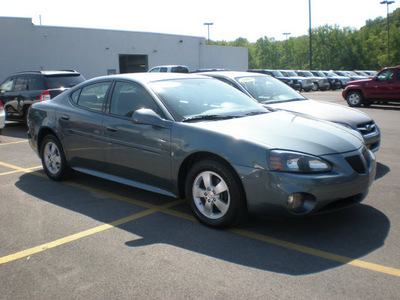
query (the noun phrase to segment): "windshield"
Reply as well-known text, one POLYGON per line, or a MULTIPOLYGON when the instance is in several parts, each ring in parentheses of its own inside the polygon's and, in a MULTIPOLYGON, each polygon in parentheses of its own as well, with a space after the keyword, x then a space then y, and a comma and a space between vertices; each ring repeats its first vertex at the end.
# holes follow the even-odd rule
POLYGON ((313 72, 314 75, 318 77, 325 77, 325 74, 323 72, 317 71, 318 72, 313 72))
POLYGON ((252 97, 262 104, 268 104, 277 102, 297 100, 301 100, 306 99, 294 90, 285 84, 278 80, 267 76, 249 76, 247 77, 243 77, 235 78, 240 84, 244 88, 250 93, 252 97))
POLYGON ((274 77, 284 77, 284 75, 279 71, 271 71, 271 73, 272 73, 274 77))
POLYGON ((326 76, 333 77, 338 77, 340 76, 332 72, 326 72, 326 74, 325 72, 326 76))
POLYGON ((200 119, 199 117, 203 116, 208 120, 211 115, 215 121, 218 116, 225 117, 229 116, 236 117, 240 117, 250 113, 264 113, 268 111, 255 101, 240 91, 233 87, 216 79, 206 78, 202 79, 194 78, 189 78, 185 79, 180 79, 157 81, 150 84, 151 89, 160 97, 166 107, 178 122, 187 119, 200 119))
POLYGON ((303 72, 303 74, 307 77, 314 77, 314 76, 311 72, 307 71, 303 72))
POLYGON ((285 71, 285 76, 288 77, 298 77, 298 75, 293 71, 285 71))

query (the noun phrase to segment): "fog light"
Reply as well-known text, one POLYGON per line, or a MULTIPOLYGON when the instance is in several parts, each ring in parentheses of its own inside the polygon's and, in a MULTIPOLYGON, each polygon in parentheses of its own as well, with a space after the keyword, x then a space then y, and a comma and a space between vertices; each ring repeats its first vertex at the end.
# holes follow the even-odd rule
POLYGON ((300 212, 302 210, 304 203, 304 198, 302 194, 300 193, 294 193, 289 196, 287 200, 287 207, 291 212, 296 213, 300 212))
POLYGON ((306 193, 294 193, 290 195, 289 196, 286 201, 287 209, 292 213, 297 215, 309 213, 315 206, 316 204, 316 199, 313 195, 306 193))

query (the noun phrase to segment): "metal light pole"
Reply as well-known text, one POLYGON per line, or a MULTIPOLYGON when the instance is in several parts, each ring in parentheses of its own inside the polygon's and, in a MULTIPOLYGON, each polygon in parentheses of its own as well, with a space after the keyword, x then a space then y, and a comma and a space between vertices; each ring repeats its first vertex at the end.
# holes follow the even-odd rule
POLYGON ((395 3, 395 1, 391 1, 385 0, 379 3, 382 4, 386 4, 387 6, 387 27, 388 35, 387 48, 388 62, 388 66, 390 66, 390 52, 389 41, 390 35, 389 30, 390 32, 389 17, 389 5, 393 3, 395 3))
POLYGON ((311 18, 311 0, 309 0, 309 50, 310 60, 309 67, 310 65, 310 70, 312 70, 312 35, 311 18))
POLYGON ((210 33, 209 29, 212 24, 213 26, 213 23, 204 23, 204 26, 205 24, 208 28, 208 43, 210 43, 210 33))

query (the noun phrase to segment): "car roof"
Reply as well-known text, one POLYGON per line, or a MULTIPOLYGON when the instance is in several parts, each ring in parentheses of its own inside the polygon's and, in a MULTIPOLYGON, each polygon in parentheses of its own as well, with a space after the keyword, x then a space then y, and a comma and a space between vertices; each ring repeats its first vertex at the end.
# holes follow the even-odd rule
POLYGON ((261 77, 266 77, 264 76, 270 77, 269 75, 260 73, 252 72, 231 71, 230 71, 214 71, 210 72, 201 72, 196 74, 209 76, 216 75, 226 77, 233 79, 234 79, 237 77, 243 77, 247 76, 256 77, 254 76, 261 77))
POLYGON ((120 74, 104 76, 93 78, 85 82, 89 82, 103 80, 131 80, 136 81, 140 83, 145 84, 155 81, 169 80, 178 79, 188 79, 193 78, 204 79, 204 76, 197 75, 188 73, 168 73, 170 72, 162 73, 152 73, 143 72, 139 73, 132 73, 120 74))
POLYGON ((80 73, 74 70, 42 70, 38 71, 36 70, 33 70, 29 71, 25 71, 14 73, 14 75, 36 74, 41 74, 46 76, 57 75, 80 75, 80 73))

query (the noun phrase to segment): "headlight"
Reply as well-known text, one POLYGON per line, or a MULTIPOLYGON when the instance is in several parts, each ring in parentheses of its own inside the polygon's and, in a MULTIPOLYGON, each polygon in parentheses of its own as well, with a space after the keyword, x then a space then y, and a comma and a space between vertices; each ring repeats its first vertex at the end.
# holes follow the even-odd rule
POLYGON ((268 160, 269 166, 271 171, 290 172, 299 173, 316 173, 327 172, 331 170, 330 164, 324 160, 315 156, 310 155, 296 152, 281 150, 271 150, 268 155, 268 160))

